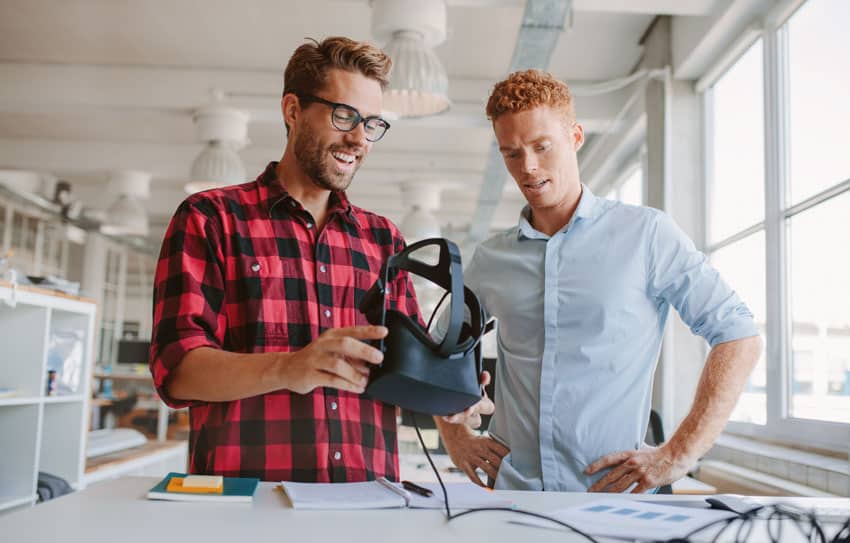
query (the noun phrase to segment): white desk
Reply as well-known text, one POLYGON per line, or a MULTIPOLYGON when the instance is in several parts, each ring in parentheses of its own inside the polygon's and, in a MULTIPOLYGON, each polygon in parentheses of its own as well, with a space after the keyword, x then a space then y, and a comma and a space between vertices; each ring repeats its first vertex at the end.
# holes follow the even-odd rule
MULTIPOLYGON (((82 491, 27 509, 0 516, 0 539, 11 542, 128 543, 200 542, 204 543, 350 541, 407 543, 456 541, 461 542, 484 541, 488 543, 541 541, 561 543, 584 540, 566 531, 527 527, 506 522, 521 517, 515 514, 496 512, 478 513, 446 523, 442 511, 399 509, 359 511, 296 511, 289 508, 288 500, 275 483, 262 483, 252 504, 223 504, 153 501, 144 499, 145 492, 157 482, 157 478, 127 477, 93 485, 82 491)), ((543 512, 600 497, 581 493, 503 492, 521 508, 543 512)), ((687 496, 665 496, 663 501, 694 500, 687 496)), ((751 541, 764 541, 756 533, 751 541)), ((659 496, 644 496, 650 500, 659 496)), ((785 533, 795 535, 789 528, 785 533)))

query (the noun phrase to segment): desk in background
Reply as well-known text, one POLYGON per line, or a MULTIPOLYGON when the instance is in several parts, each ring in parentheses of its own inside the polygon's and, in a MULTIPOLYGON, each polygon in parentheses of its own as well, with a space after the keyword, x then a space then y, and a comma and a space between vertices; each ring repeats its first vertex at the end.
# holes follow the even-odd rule
MULTIPOLYGON (((153 399, 140 399, 137 405, 141 408, 156 410, 157 414, 157 420, 156 433, 158 441, 163 442, 167 440, 168 424, 168 417, 172 410, 159 399, 155 392, 150 372, 113 371, 109 372, 95 371, 93 377, 102 381, 109 380, 116 382, 128 382, 149 387, 153 395, 153 399)), ((113 400, 98 397, 92 400, 92 429, 98 428, 101 417, 99 411, 101 407, 108 407, 113 400)))

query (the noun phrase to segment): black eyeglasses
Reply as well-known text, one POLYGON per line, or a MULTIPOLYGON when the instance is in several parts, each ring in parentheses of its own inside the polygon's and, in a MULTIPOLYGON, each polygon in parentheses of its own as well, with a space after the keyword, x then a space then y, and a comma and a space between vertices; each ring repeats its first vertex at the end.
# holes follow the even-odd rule
POLYGON ((371 142, 376 142, 382 138, 390 127, 390 123, 378 116, 363 117, 355 107, 342 103, 332 102, 311 94, 296 94, 299 100, 307 102, 317 102, 328 106, 332 108, 331 115, 331 120, 334 127, 341 131, 346 132, 352 131, 362 122, 364 126, 364 130, 366 139, 371 142))

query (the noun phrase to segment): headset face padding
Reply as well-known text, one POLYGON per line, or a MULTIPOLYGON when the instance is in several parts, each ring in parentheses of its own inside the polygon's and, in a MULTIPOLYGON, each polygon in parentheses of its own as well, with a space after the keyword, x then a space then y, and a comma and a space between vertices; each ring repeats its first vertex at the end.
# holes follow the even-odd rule
POLYGON ((389 259, 381 271, 381 277, 366 294, 360 304, 360 309, 371 323, 385 325, 389 331, 388 336, 375 343, 384 353, 384 362, 373 370, 365 393, 373 398, 414 411, 431 415, 446 415, 461 412, 481 399, 479 377, 481 370, 480 339, 484 331, 483 313, 476 295, 463 285, 460 253, 455 244, 443 238, 432 238, 412 245, 389 259), (418 322, 401 312, 387 308, 386 286, 399 270, 406 270, 438 284, 451 294, 450 317, 445 337, 438 344, 418 322), (438 265, 430 265, 408 257, 411 253, 430 245, 439 245, 441 249, 438 265), (469 308, 470 319, 465 323, 463 307, 469 308))

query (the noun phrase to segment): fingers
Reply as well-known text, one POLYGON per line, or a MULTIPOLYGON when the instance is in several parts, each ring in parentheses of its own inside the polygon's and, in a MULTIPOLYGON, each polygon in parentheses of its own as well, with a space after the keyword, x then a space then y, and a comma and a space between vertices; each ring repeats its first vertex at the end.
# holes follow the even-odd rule
POLYGON ((366 326, 357 326, 334 328, 326 331, 324 334, 328 336, 337 337, 350 337, 356 339, 380 339, 386 336, 388 332, 387 328, 383 326, 378 326, 368 325, 366 326))
POLYGON ((320 358, 318 370, 323 373, 345 381, 346 386, 342 387, 336 385, 337 381, 335 379, 333 384, 323 384, 323 386, 330 386, 344 390, 348 390, 359 394, 363 392, 368 381, 368 375, 363 374, 347 361, 332 355, 328 355, 320 358))
POLYGON ((614 453, 607 455, 597 460, 588 466, 585 471, 585 474, 590 475, 594 474, 602 469, 616 465, 621 464, 630 458, 634 451, 621 451, 623 452, 614 453))
POLYGON ((631 470, 625 465, 620 465, 609 472, 588 489, 589 492, 607 491, 608 487, 613 483, 618 480, 631 470))
POLYGON ((495 480, 498 473, 498 466, 496 466, 491 463, 484 461, 480 461, 478 467, 482 469, 489 478, 495 480))
POLYGON ((490 384, 491 380, 491 376, 489 372, 487 371, 482 371, 481 375, 480 376, 480 384, 483 386, 490 384))
POLYGON ((494 402, 485 395, 480 401, 476 403, 474 407, 476 408, 478 413, 482 415, 492 415, 495 411, 495 406, 494 402))
POLYGON ((477 474, 475 466, 470 463, 464 463, 464 466, 461 468, 467 476, 471 481, 479 486, 484 487, 486 486, 477 474))
POLYGON ((497 472, 499 467, 501 463, 502 457, 485 448, 480 454, 482 459, 486 464, 494 469, 494 472, 497 472))
POLYGON ((319 381, 318 386, 325 386, 362 395, 365 389, 365 381, 363 385, 353 383, 353 382, 338 375, 322 371, 319 371, 317 380, 319 381))
POLYGON ((357 360, 350 360, 350 359, 346 361, 359 373, 364 376, 369 377, 370 373, 370 365, 361 361, 357 360))
POLYGON ((350 336, 332 336, 323 342, 323 348, 342 358, 354 360, 360 360, 372 364, 380 364, 383 360, 383 354, 376 348, 350 336))
POLYGON ((631 471, 613 483, 609 485, 606 491, 613 493, 624 493, 628 488, 641 479, 641 475, 635 471, 631 471))
POLYGON ((462 422, 473 428, 477 428, 481 423, 481 419, 480 415, 490 415, 494 413, 495 409, 495 405, 488 397, 484 396, 481 400, 461 413, 457 413, 452 415, 443 416, 443 420, 453 424, 457 424, 462 422))
POLYGON ((510 449, 503 444, 489 437, 488 441, 487 446, 491 452, 498 456, 500 460, 506 455, 510 452, 510 449))
POLYGON ((654 485, 647 482, 641 479, 638 484, 635 488, 631 490, 631 493, 636 494, 641 494, 646 492, 650 489, 660 485, 654 485))
POLYGON ((464 423, 469 428, 474 430, 479 428, 482 424, 482 419, 480 415, 476 413, 476 414, 467 417, 464 423))

